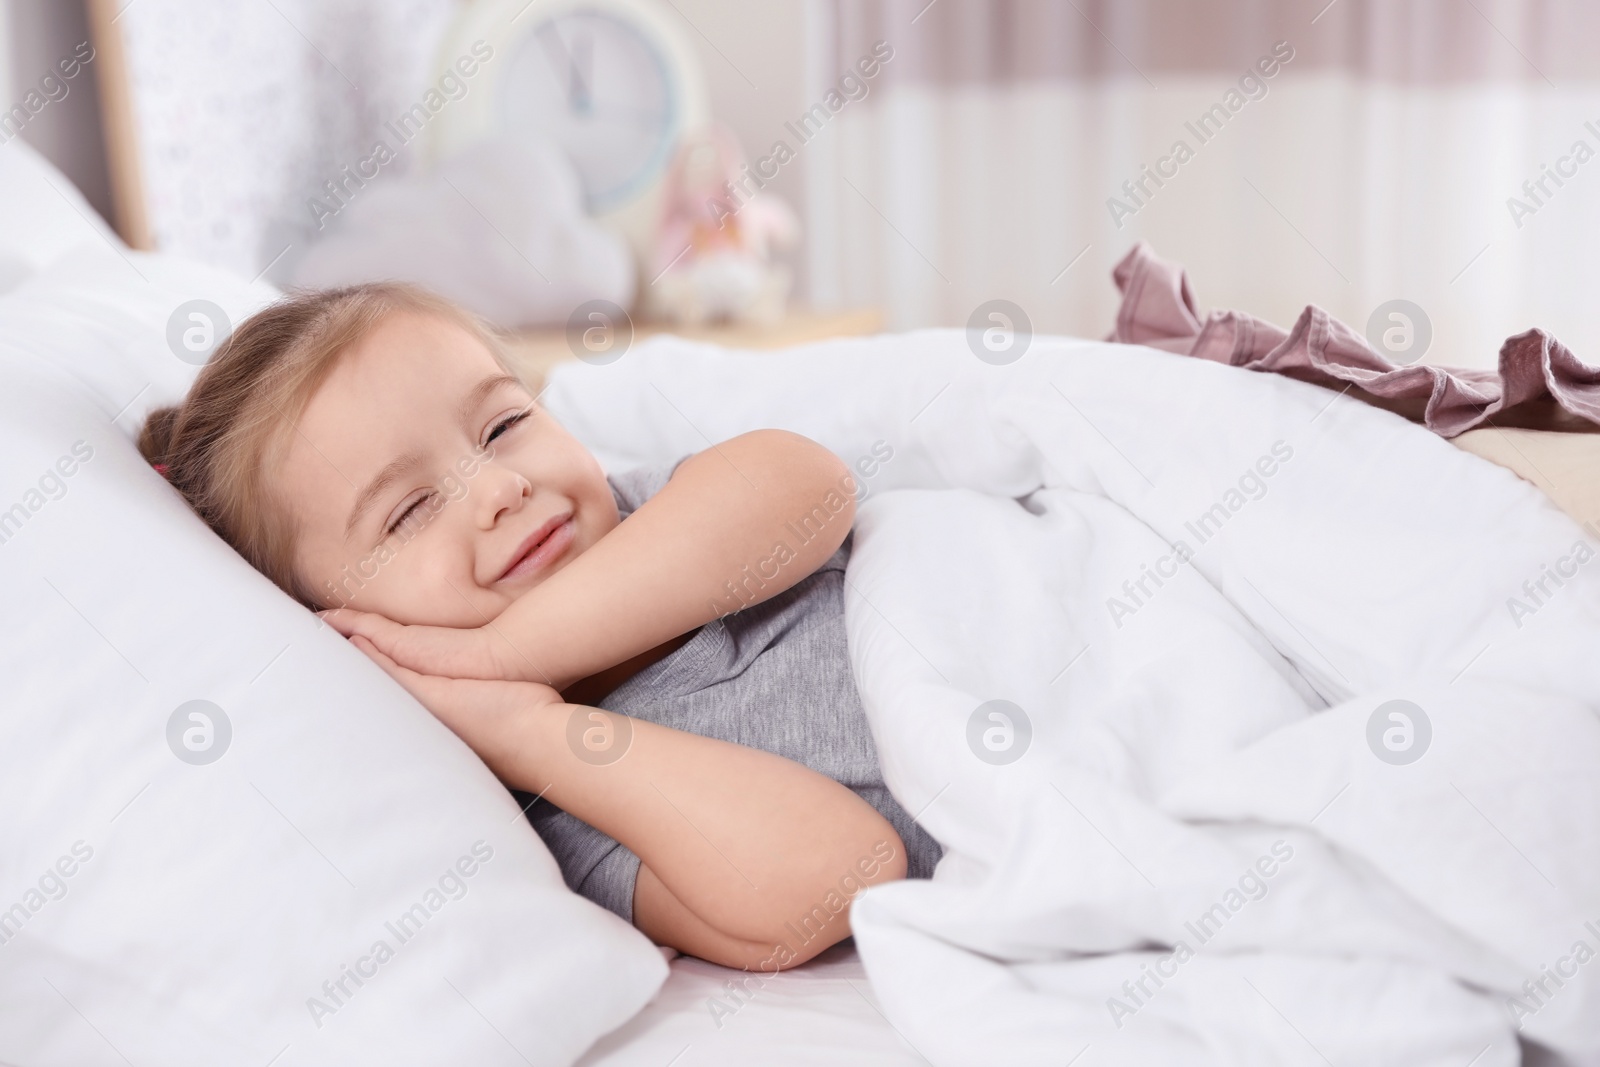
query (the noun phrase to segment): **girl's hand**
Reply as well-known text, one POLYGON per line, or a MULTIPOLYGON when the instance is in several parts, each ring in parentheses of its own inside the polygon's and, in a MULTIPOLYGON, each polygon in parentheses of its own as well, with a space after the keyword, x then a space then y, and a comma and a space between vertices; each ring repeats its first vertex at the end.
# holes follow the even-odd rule
POLYGON ((516 647, 491 624, 474 628, 463 628, 400 624, 378 614, 343 608, 318 612, 319 617, 347 638, 362 637, 392 662, 415 673, 453 679, 483 679, 550 683, 550 679, 527 651, 516 647))
POLYGON ((530 682, 449 678, 420 673, 399 664, 363 635, 352 635, 351 640, 462 740, 503 780, 515 779, 519 763, 526 762, 527 717, 541 706, 562 703, 559 693, 545 685, 530 682))

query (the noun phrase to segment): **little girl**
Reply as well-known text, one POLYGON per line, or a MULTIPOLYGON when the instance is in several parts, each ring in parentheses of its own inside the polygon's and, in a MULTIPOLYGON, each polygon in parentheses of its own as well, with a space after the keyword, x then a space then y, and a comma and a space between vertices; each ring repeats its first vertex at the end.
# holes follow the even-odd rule
POLYGON ((183 404, 150 414, 139 447, 206 522, 256 568, 343 633, 465 741, 516 794, 574 890, 611 909, 661 944, 731 967, 772 970, 800 963, 849 935, 848 904, 868 884, 930 874, 941 850, 888 793, 848 662, 841 595, 856 488, 844 465, 814 442, 784 431, 753 431, 668 466, 607 477, 593 457, 536 404, 482 324, 443 300, 407 286, 383 284, 293 295, 245 321, 201 371, 183 404))

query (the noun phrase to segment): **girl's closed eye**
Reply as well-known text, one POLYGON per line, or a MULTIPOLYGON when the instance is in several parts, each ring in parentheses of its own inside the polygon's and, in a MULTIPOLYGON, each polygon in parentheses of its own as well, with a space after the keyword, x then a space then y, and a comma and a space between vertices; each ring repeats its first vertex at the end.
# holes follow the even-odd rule
POLYGON ((411 515, 433 495, 431 489, 415 499, 398 514, 386 529, 386 534, 393 535, 407 519, 411 515))
POLYGON ((496 424, 485 441, 485 446, 492 442, 515 425, 523 421, 529 417, 530 412, 525 409, 510 415, 496 424))

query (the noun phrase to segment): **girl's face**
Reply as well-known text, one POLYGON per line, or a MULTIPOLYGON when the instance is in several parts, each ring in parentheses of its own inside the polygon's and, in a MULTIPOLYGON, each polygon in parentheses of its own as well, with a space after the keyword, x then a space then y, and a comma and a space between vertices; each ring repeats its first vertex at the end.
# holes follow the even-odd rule
POLYGON ((468 627, 480 626, 596 542, 620 521, 614 500, 598 462, 544 411, 470 331, 439 317, 404 312, 392 314, 364 340, 345 351, 306 407, 272 480, 277 497, 288 502, 297 526, 295 570, 324 607, 349 606, 405 623, 468 627))

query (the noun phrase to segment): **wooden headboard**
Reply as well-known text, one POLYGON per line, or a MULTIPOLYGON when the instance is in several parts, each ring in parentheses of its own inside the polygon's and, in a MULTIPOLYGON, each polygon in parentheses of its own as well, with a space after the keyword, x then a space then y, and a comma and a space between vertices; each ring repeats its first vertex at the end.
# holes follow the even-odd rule
POLYGON ((88 12, 93 45, 99 65, 98 79, 107 164, 109 172, 115 228, 126 244, 135 249, 154 250, 145 203, 145 195, 122 35, 117 25, 122 0, 88 0, 88 12))

